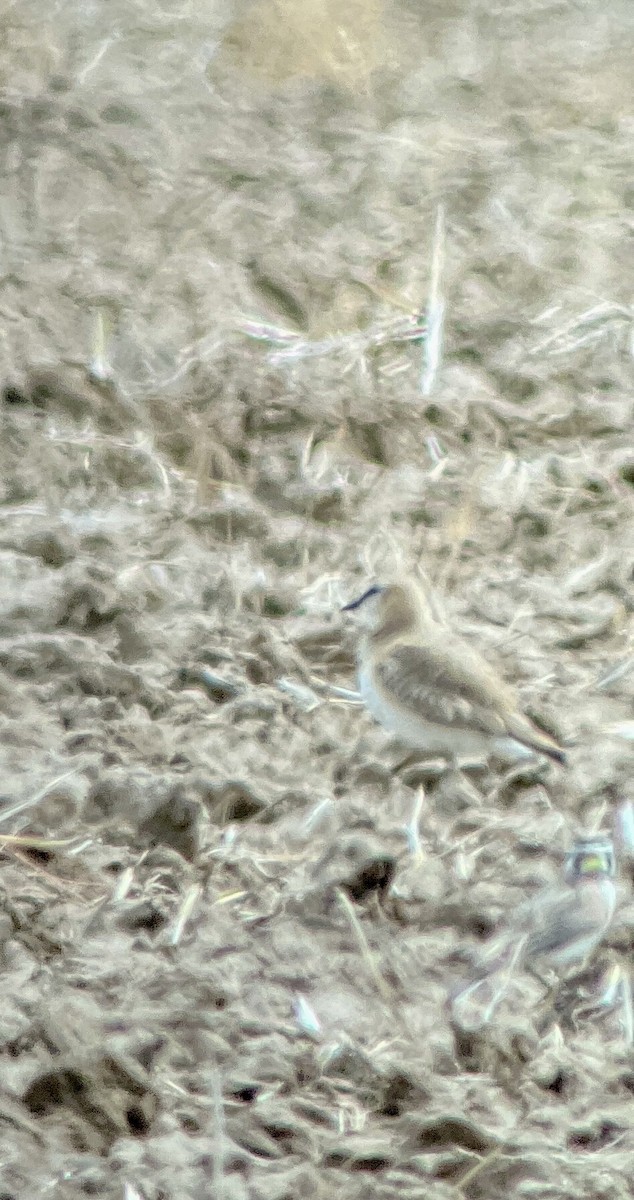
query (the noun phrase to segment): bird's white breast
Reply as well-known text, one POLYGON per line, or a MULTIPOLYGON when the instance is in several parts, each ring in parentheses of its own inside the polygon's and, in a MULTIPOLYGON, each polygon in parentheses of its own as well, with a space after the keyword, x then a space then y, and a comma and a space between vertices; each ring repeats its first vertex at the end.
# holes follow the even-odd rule
POLYGON ((432 754, 469 756, 482 754, 490 740, 474 732, 452 729, 448 726, 426 721, 414 711, 408 712, 404 705, 391 702, 390 697, 375 679, 371 667, 361 662, 358 673, 359 690, 369 712, 387 730, 397 735, 399 739, 415 748, 432 754))

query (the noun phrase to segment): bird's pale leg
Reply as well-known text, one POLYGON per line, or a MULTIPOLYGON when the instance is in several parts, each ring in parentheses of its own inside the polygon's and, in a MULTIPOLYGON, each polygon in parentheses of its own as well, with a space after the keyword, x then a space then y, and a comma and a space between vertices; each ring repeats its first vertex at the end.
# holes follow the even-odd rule
POLYGON ((455 792, 459 795, 464 791, 466 772, 481 772, 486 771, 488 764, 486 756, 480 758, 474 757, 459 756, 456 754, 451 756, 446 755, 446 768, 444 773, 447 777, 449 784, 453 779, 455 792))

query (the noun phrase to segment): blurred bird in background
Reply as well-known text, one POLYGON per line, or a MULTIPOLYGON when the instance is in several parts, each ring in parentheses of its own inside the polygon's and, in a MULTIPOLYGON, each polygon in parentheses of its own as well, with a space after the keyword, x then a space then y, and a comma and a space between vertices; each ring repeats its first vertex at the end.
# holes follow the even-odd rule
POLYGON ((583 968, 604 937, 613 919, 616 904, 615 857, 612 839, 602 835, 579 836, 568 855, 565 866, 563 887, 547 890, 519 907, 503 930, 491 939, 481 955, 476 969, 478 978, 453 994, 452 1003, 453 1013, 479 1012, 482 1024, 487 1023, 512 981, 520 971, 527 971, 545 984, 544 974, 552 970, 560 981, 583 968))

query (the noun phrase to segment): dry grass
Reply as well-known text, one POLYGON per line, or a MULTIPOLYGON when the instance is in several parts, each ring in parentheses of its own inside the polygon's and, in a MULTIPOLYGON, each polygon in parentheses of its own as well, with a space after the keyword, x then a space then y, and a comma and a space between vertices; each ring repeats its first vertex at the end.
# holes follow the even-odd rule
POLYGON ((11 1123, 2 1168, 6 1193, 122 1196, 358 1197, 370 1171, 376 1196, 548 1194, 554 1200, 631 1194, 631 817, 632 275, 629 252, 632 6, 454 0, 448 4, 265 0, 174 5, 117 0, 106 7, 21 0, 0 13, 0 163, 3 634, 0 643, 3 887, 2 1121, 11 1123), (337 613, 363 579, 417 569, 448 591, 451 616, 571 741, 569 773, 445 776, 437 763, 394 770, 401 754, 367 718, 354 691, 354 646, 337 613), (453 1025, 446 1001, 504 914, 557 879, 561 853, 577 830, 614 823, 622 861, 620 913, 589 986, 545 1010, 522 980, 517 999, 469 1034, 453 1025))

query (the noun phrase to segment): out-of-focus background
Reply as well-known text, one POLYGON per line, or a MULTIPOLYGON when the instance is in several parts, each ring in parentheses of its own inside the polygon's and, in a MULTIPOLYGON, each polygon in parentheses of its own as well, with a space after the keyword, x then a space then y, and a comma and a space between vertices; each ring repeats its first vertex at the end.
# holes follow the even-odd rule
POLYGON ((632 796, 633 407, 632 6, 626 1, 254 0, 253 4, 5 1, 0 14, 0 308, 2 615, 0 635, 1 843, 0 1170, 3 1197, 282 1200, 322 1197, 623 1197, 631 1195, 631 1033, 623 985, 617 1010, 592 1004, 631 957, 630 874, 622 862, 618 920, 591 969, 586 991, 550 1001, 528 980, 477 1034, 452 1027, 445 998, 468 974, 473 953, 514 907, 560 877, 561 857, 577 830, 611 829, 617 807, 632 796), (444 776, 436 764, 397 768, 399 751, 353 700, 355 633, 338 609, 372 579, 420 568, 441 591, 450 617, 519 685, 525 704, 570 744, 570 767, 444 776))

